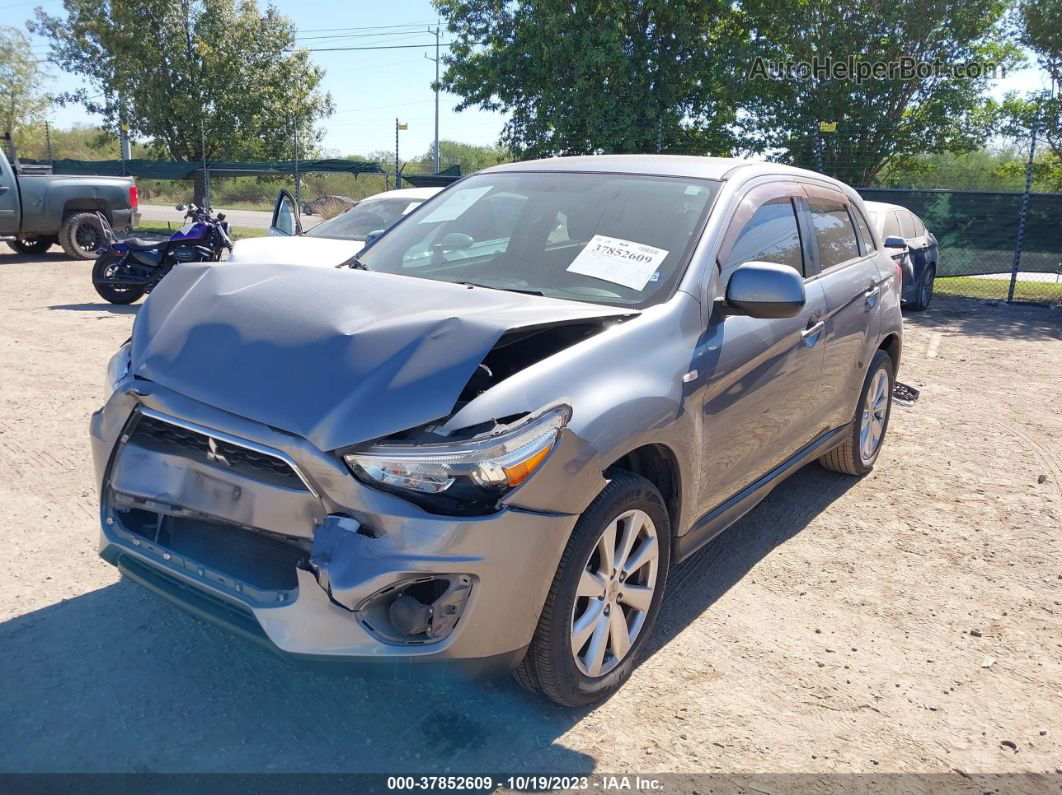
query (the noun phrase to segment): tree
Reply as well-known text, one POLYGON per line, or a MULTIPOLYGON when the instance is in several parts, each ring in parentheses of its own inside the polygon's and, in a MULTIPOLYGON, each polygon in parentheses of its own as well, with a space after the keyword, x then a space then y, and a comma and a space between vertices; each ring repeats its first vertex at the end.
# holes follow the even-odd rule
POLYGON ((29 37, 14 27, 0 25, 0 120, 0 134, 6 131, 16 134, 22 127, 42 120, 49 106, 50 98, 39 89, 48 77, 38 59, 31 55, 29 37))
MULTIPOLYGON (((1024 0, 1018 4, 1018 41, 1032 51, 1039 65, 1047 72, 1056 88, 1062 89, 1062 0, 1024 0)), ((1010 103, 1009 114, 1011 123, 1029 130, 1035 125, 1052 150, 1055 162, 1062 161, 1062 95, 1052 91, 1041 91, 1030 94, 1023 103, 1017 97, 1007 96, 1010 103)))
MULTIPOLYGON (((295 26, 271 6, 262 15, 253 0, 113 0, 102 6, 95 0, 64 0, 65 15, 53 16, 38 8, 31 29, 50 40, 52 59, 67 71, 81 75, 92 88, 64 96, 63 100, 80 102, 89 113, 101 115, 106 128, 117 132, 124 123, 131 135, 148 139, 154 151, 175 160, 292 158, 297 148, 301 157, 312 152, 322 137, 316 123, 334 110, 330 96, 317 91, 324 72, 312 63, 308 51, 295 49, 295 26)), ((197 180, 195 201, 202 201, 202 188, 197 180)))
POLYGON ((444 89, 461 97, 458 110, 474 106, 510 113, 501 141, 517 157, 607 152, 684 151, 694 153, 727 152, 736 144, 732 127, 743 82, 736 78, 742 35, 736 35, 738 18, 727 0, 519 0, 434 0, 454 39, 440 83, 444 89))
POLYGON ((921 152, 970 151, 985 141, 991 116, 985 112, 985 92, 990 74, 955 76, 955 70, 971 64, 991 62, 1006 67, 1016 62, 1018 49, 1001 41, 998 30, 1008 0, 984 0, 975 4, 962 0, 856 0, 850 3, 828 3, 821 0, 793 0, 780 4, 773 0, 744 0, 742 8, 749 16, 759 54, 769 61, 812 64, 845 63, 851 55, 854 65, 921 63, 939 66, 939 72, 925 77, 887 74, 862 80, 852 74, 846 78, 790 75, 754 80, 758 89, 743 124, 781 152, 783 158, 799 166, 822 170, 856 186, 868 185, 886 162, 921 152), (839 123, 836 132, 819 134, 819 121, 839 123))

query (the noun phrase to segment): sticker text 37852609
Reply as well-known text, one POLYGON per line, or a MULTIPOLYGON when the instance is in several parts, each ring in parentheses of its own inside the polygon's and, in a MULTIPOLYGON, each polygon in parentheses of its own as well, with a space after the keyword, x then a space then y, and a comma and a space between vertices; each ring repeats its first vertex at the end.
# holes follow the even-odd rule
POLYGON ((570 272, 608 281, 639 291, 643 290, 669 252, 665 250, 634 242, 602 235, 594 235, 566 270, 570 272))

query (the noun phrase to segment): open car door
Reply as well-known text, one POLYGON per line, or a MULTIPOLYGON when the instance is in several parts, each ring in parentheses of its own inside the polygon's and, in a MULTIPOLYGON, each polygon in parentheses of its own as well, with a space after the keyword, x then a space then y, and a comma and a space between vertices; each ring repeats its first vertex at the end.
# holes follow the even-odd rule
POLYGON ((298 206, 293 196, 287 190, 283 189, 278 193, 269 230, 269 235, 289 236, 302 234, 301 222, 299 216, 298 206))

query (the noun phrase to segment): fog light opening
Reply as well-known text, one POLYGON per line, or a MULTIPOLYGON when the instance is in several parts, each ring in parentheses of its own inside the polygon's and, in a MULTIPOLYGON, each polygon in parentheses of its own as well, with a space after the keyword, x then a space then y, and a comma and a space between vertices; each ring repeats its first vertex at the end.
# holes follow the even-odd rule
POLYGON ((413 645, 436 642, 450 635, 463 614, 472 585, 471 577, 467 575, 440 575, 414 578, 393 583, 362 602, 356 609, 360 623, 371 633, 385 642, 406 645, 413 645))

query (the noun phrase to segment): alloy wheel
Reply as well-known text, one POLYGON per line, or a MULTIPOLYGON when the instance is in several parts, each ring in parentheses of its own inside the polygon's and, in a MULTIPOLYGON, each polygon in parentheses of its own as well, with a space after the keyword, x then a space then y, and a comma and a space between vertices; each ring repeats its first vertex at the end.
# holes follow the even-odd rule
POLYGON ((78 247, 87 252, 95 252, 100 246, 100 237, 97 229, 89 223, 82 223, 76 229, 74 233, 74 240, 78 247))
POLYGON ((877 370, 867 391, 863 409, 859 435, 860 456, 865 465, 873 460, 881 441, 884 431, 890 397, 888 372, 883 368, 877 370))
POLYGON ((571 620, 571 648, 578 670, 590 677, 600 677, 611 671, 625 659, 642 630, 653 600, 659 569, 659 548, 656 525, 646 512, 639 510, 627 510, 607 524, 585 564, 579 582, 571 620))

